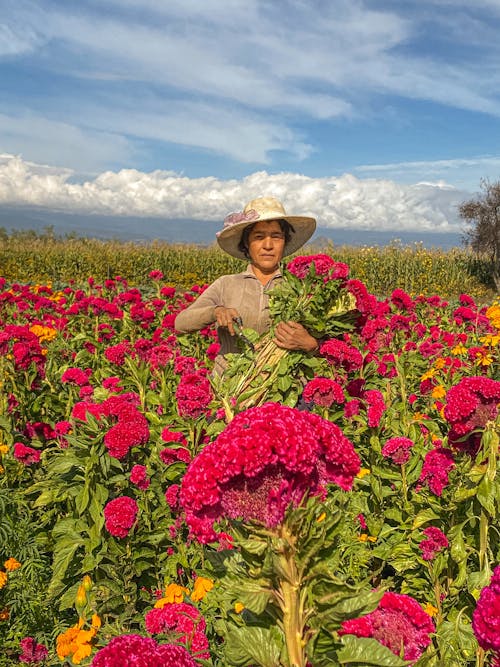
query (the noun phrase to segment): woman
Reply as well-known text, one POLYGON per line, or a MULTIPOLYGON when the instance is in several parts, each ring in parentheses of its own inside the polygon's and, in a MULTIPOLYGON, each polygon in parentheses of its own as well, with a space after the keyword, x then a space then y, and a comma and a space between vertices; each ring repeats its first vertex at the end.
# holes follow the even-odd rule
MULTIPOLYGON (((216 322, 221 349, 214 365, 214 372, 222 373, 225 367, 225 354, 239 352, 234 324, 235 319, 240 318, 244 327, 253 329, 260 334, 267 332, 271 325, 268 306, 269 298, 268 293, 282 278, 279 266, 282 258, 297 251, 314 233, 316 222, 314 218, 301 216, 288 216, 282 204, 274 198, 266 197, 252 200, 245 207, 242 213, 234 213, 226 217, 222 231, 217 233, 217 242, 222 249, 233 257, 250 260, 246 270, 237 274, 223 276, 214 281, 190 306, 178 314, 175 321, 175 328, 182 333, 196 331, 216 322)), ((313 353, 318 350, 318 341, 300 324, 292 321, 279 323, 275 330, 275 342, 279 347, 313 353)))

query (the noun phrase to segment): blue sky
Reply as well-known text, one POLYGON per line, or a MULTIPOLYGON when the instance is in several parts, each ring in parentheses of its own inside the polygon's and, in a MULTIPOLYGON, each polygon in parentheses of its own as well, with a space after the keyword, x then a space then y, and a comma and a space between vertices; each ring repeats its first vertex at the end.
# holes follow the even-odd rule
POLYGON ((500 163, 500 0, 77 0, 0 0, 0 206, 38 206, 54 210, 216 220, 262 193, 281 197, 291 212, 314 213, 320 225, 332 228, 458 230, 457 204, 478 191, 480 179, 499 180, 500 163))

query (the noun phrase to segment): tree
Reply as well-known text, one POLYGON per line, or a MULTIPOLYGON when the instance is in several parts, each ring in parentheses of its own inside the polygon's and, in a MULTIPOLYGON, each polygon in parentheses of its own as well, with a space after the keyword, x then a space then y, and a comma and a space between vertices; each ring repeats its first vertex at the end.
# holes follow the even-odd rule
POLYGON ((487 254, 491 267, 491 274, 496 290, 500 292, 500 181, 492 182, 483 178, 480 183, 482 192, 477 197, 464 202, 459 207, 459 216, 472 226, 466 230, 465 239, 475 252, 487 254))

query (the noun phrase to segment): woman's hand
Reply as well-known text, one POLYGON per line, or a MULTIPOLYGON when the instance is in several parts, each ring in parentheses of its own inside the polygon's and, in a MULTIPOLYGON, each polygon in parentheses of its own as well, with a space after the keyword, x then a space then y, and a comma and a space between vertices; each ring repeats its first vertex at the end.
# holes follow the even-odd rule
POLYGON ((224 327, 228 329, 230 335, 234 336, 236 332, 235 331, 234 326, 233 319, 239 317, 239 314, 237 310, 233 308, 227 308, 223 306, 217 306, 214 310, 216 321, 218 327, 224 327))
POLYGON ((319 349, 318 341, 312 336, 308 332, 301 324, 291 321, 279 323, 275 330, 275 343, 282 348, 292 350, 301 350, 309 353, 313 353, 319 349))

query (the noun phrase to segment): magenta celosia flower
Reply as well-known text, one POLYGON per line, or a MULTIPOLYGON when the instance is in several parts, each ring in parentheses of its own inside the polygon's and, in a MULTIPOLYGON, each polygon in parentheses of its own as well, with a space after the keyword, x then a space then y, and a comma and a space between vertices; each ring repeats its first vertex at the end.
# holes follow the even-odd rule
POLYGON ((181 501, 190 530, 202 542, 207 543, 218 539, 213 524, 221 518, 253 520, 273 528, 281 522, 289 503, 299 504, 307 494, 324 494, 328 483, 335 483, 345 490, 350 489, 360 466, 360 460, 351 443, 336 425, 312 413, 304 412, 276 403, 268 403, 237 414, 215 441, 207 445, 190 464, 182 481, 181 501))
POLYGON ((372 312, 377 302, 376 297, 368 292, 366 286, 360 281, 356 279, 351 279, 346 282, 346 287, 351 294, 355 297, 357 310, 364 315, 367 315, 372 312))
POLYGON ((161 288, 160 292, 161 296, 163 296, 166 298, 170 299, 174 297, 176 293, 176 287, 165 286, 161 288))
POLYGON ((108 502, 104 508, 105 526, 109 533, 116 537, 124 538, 128 535, 136 520, 138 509, 137 503, 134 499, 127 496, 121 496, 108 502))
POLYGON ((500 402, 500 382, 486 377, 477 376, 463 378, 447 392, 444 415, 451 427, 448 436, 449 443, 456 448, 475 453, 479 445, 481 434, 477 432, 484 428, 488 421, 494 421, 498 415, 498 406, 500 402))
POLYGON ((22 463, 27 466, 29 466, 40 461, 41 455, 41 451, 25 445, 19 442, 15 442, 13 448, 13 454, 14 458, 22 463))
POLYGON ((159 281, 163 279, 164 275, 162 271, 157 269, 150 271, 149 276, 152 280, 156 280, 159 281))
POLYGON ((162 430, 161 435, 162 440, 166 442, 174 442, 182 444, 187 445, 186 437, 182 432, 172 431, 167 427, 162 430))
POLYGON ((174 633, 176 643, 184 644, 192 654, 201 659, 209 659, 208 640, 205 633, 206 629, 206 624, 205 620, 197 608, 189 604, 183 603, 167 603, 161 608, 155 608, 147 612, 145 616, 145 623, 147 631, 151 634, 157 634, 174 633))
POLYGON ((359 637, 372 637, 388 648, 396 655, 403 655, 405 660, 414 661, 419 659, 427 646, 431 643, 431 635, 435 630, 433 621, 416 600, 409 596, 386 591, 381 599, 376 610, 361 618, 344 621, 339 635, 352 634, 359 637))
POLYGON ((449 542, 445 534, 438 528, 434 526, 430 526, 422 531, 426 538, 420 542, 419 547, 422 553, 422 558, 425 560, 433 560, 437 554, 443 549, 449 547, 449 542))
POLYGON ((219 352, 220 348, 220 344, 215 342, 210 344, 207 348, 206 353, 207 358, 211 360, 212 361, 215 359, 219 352))
POLYGON ((167 503, 172 510, 177 510, 179 506, 179 492, 180 488, 178 484, 173 484, 168 487, 165 493, 165 499, 167 503))
POLYGON ((452 451, 449 449, 441 447, 437 447, 426 454, 419 480, 423 484, 427 485, 431 492, 437 496, 441 496, 444 489, 449 483, 448 473, 454 467, 455 463, 452 451))
POLYGON ((390 459, 394 464, 401 465, 406 464, 410 457, 410 451, 414 444, 411 439, 404 437, 394 437, 387 440, 382 449, 381 452, 384 457, 390 459))
POLYGON ((148 489, 150 485, 150 480, 147 475, 147 471, 146 466, 137 464, 132 467, 130 474, 130 479, 131 483, 138 487, 139 489, 144 490, 148 489))
POLYGON ((485 650, 500 652, 500 566, 497 566, 494 571, 489 585, 482 589, 475 609, 472 616, 472 629, 480 646, 485 650))
POLYGON ((20 647, 22 652, 19 656, 19 662, 34 664, 42 662, 48 658, 48 650, 46 646, 37 642, 33 637, 25 637, 20 642, 20 647))
POLYGON ((90 667, 153 667, 197 667, 197 663, 183 646, 172 644, 158 644, 153 638, 136 635, 122 635, 112 639, 107 646, 100 649, 94 657, 90 667))
POLYGON ((178 447, 176 448, 172 447, 162 449, 159 453, 159 457, 165 465, 170 465, 178 461, 182 461, 186 463, 189 463, 191 459, 190 451, 183 447, 178 447))
POLYGON ((180 417, 196 419, 206 412, 207 408, 213 397, 210 383, 206 375, 206 370, 202 369, 191 373, 183 374, 177 387, 175 396, 180 417))
POLYGON ((331 339, 322 344, 320 348, 320 354, 326 359, 328 363, 335 367, 344 369, 347 373, 355 371, 360 369, 363 363, 363 358, 361 352, 356 348, 339 339, 331 339))
POLYGON ((315 377, 304 386, 303 397, 306 402, 329 408, 333 403, 342 404, 345 402, 345 396, 341 385, 337 382, 328 378, 320 377, 315 377))
POLYGON ((67 369, 63 374, 61 378, 61 383, 67 383, 74 384, 78 386, 82 387, 89 384, 89 378, 92 372, 91 369, 83 370, 77 367, 73 367, 67 369))

